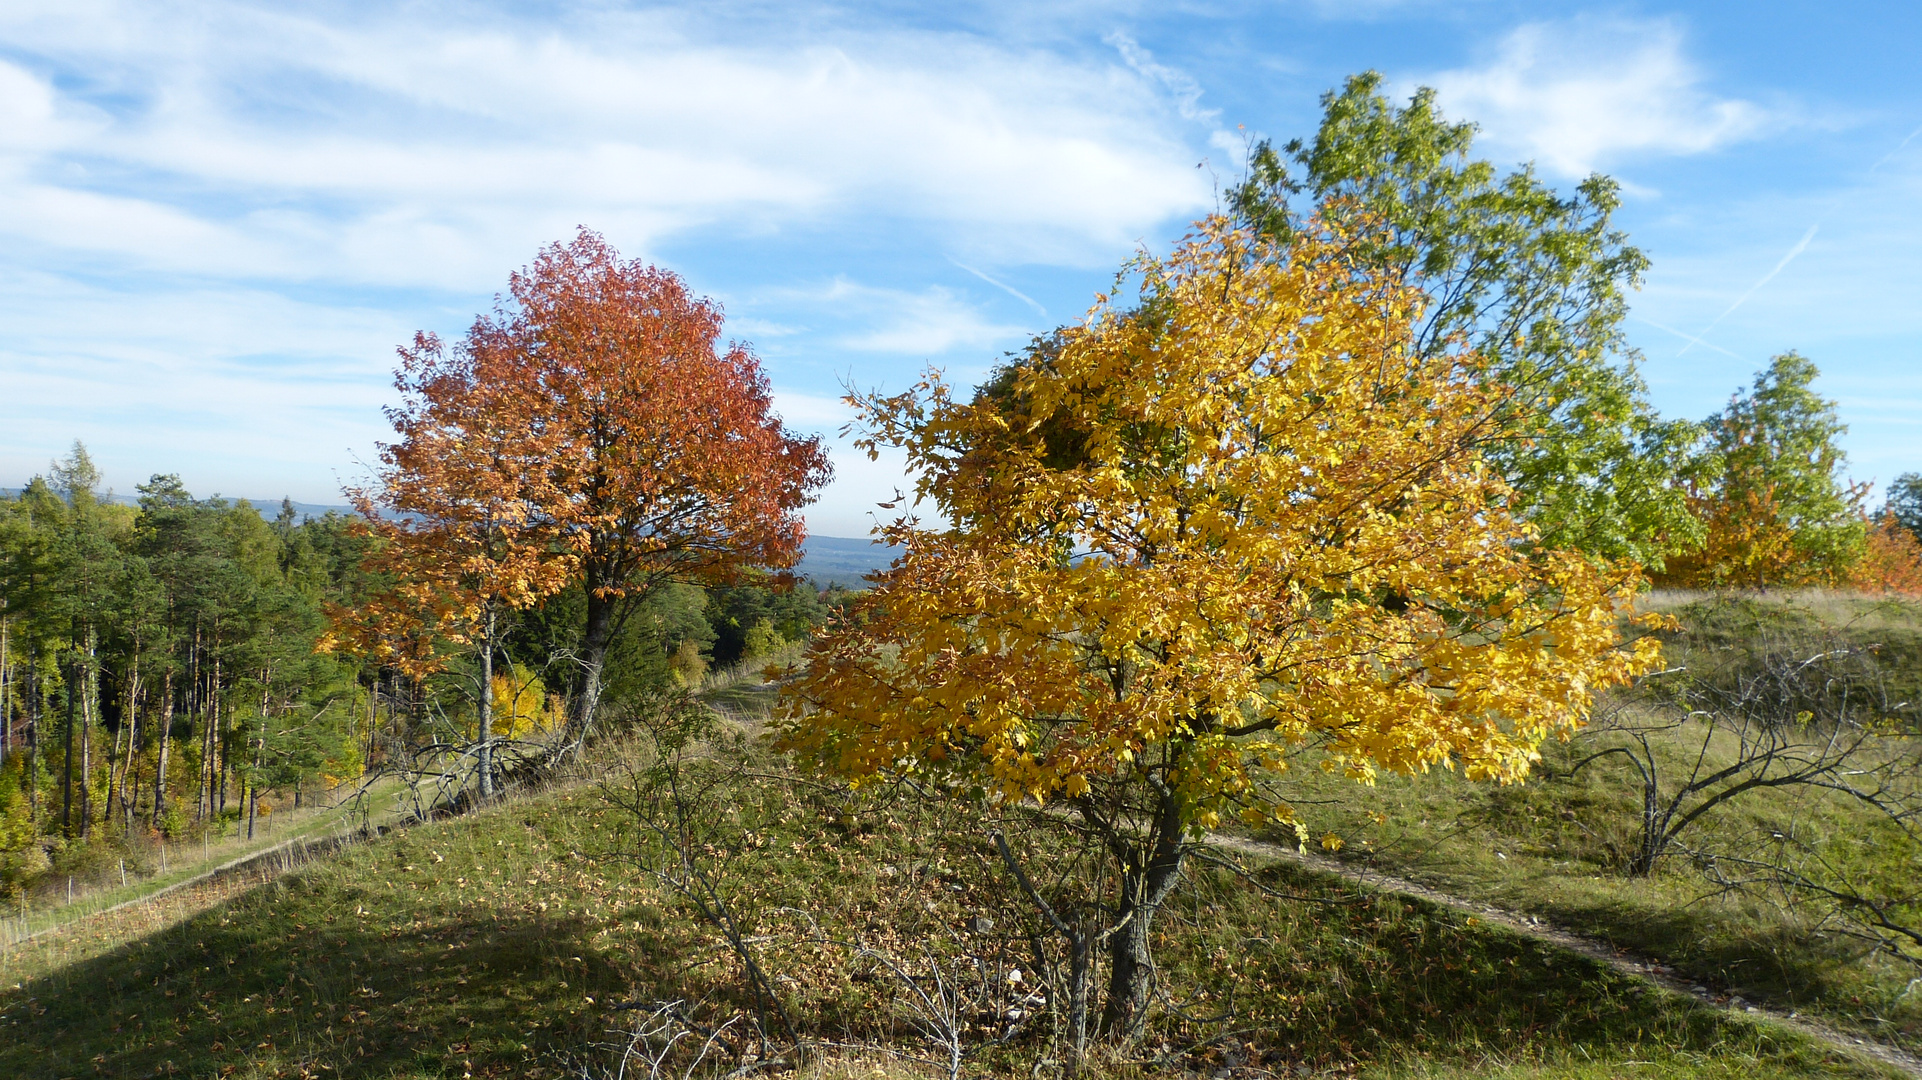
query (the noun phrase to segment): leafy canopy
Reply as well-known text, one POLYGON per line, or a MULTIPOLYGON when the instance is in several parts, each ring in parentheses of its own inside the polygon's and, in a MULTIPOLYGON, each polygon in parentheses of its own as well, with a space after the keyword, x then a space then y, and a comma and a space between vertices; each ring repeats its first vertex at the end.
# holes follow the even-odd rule
POLYGON ((510 280, 507 295, 450 350, 426 334, 402 352, 396 383, 407 399, 388 414, 401 440, 383 447, 378 491, 363 497, 363 509, 389 542, 377 566, 397 587, 369 599, 340 627, 425 672, 441 665, 446 643, 470 640, 502 610, 528 608, 577 581, 585 597, 570 723, 582 735, 594 717, 609 649, 651 595, 674 581, 726 585, 751 576, 754 568, 793 566, 804 534, 800 510, 830 475, 820 440, 790 433, 773 410, 769 385, 748 345, 722 341, 723 311, 670 272, 620 255, 604 238, 584 228, 570 242, 550 245, 510 280))
POLYGON ((322 644, 376 659, 417 680, 440 671, 471 647, 493 648, 493 629, 503 611, 526 608, 563 589, 575 572, 575 558, 559 546, 548 507, 559 501, 548 478, 551 458, 560 449, 556 435, 525 412, 525 396, 500 382, 505 373, 489 369, 470 341, 449 352, 435 335, 418 334, 412 346, 400 349, 395 382, 404 402, 385 411, 400 441, 380 444, 381 466, 374 489, 348 489, 363 531, 372 541, 363 568, 379 585, 354 603, 329 606, 334 628, 322 644))
POLYGON ((1835 440, 1847 430, 1832 403, 1811 388, 1820 371, 1811 360, 1791 352, 1774 357, 1747 394, 1738 394, 1706 423, 1710 453, 1687 477, 1690 502, 1707 527, 1707 542, 1700 551, 1679 559, 1670 577, 1679 583, 1702 586, 1767 587, 1838 583, 1863 554, 1866 528, 1861 503, 1869 486, 1850 484, 1839 475, 1846 458, 1835 440))
POLYGON ((1249 158, 1248 178, 1229 200, 1238 218, 1264 235, 1284 239, 1300 233, 1311 216, 1345 227, 1356 239, 1356 258, 1371 271, 1392 275, 1424 294, 1410 346, 1419 356, 1440 356, 1464 340, 1485 358, 1496 422, 1478 435, 1484 458, 1509 481, 1511 506, 1537 528, 1546 548, 1569 548, 1659 567, 1668 552, 1692 547, 1701 534, 1673 480, 1697 437, 1693 424, 1658 418, 1619 327, 1649 261, 1610 222, 1621 200, 1615 181, 1593 174, 1566 198, 1539 181, 1530 166, 1503 176, 1487 161, 1471 158, 1474 124, 1448 121, 1436 107, 1434 91, 1423 87, 1402 107, 1381 95, 1382 76, 1372 71, 1350 78, 1341 92, 1323 96, 1324 118, 1313 140, 1258 144, 1249 158))
POLYGON ((919 487, 954 527, 927 531, 907 516, 886 531, 907 552, 855 615, 813 642, 807 666, 787 693, 786 744, 827 768, 855 778, 937 771, 1006 800, 1067 798, 1089 815, 1128 799, 1156 821, 1171 813, 1187 835, 1213 828, 1228 814, 1289 819, 1293 813, 1271 784, 1292 749, 1317 736, 1353 778, 1450 766, 1474 777, 1519 780, 1544 737, 1579 725, 1594 694, 1655 664, 1654 642, 1619 648, 1618 623, 1640 576, 1629 566, 1535 547, 1535 529, 1510 513, 1510 488, 1481 454, 1492 394, 1480 361, 1454 349, 1426 356, 1414 334, 1422 298, 1371 266, 1342 232, 1296 228, 1286 246, 1212 219, 1166 259, 1138 259, 1136 306, 1105 300, 1012 375, 1001 393, 963 402, 933 375, 904 395, 860 397, 870 447, 903 447, 919 487))

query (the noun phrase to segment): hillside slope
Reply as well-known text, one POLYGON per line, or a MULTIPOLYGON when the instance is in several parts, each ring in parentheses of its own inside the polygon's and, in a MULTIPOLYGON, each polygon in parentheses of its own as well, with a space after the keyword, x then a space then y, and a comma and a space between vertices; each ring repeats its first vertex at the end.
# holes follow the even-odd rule
MULTIPOLYGON (((557 1077, 608 1065, 607 1043, 638 1014, 629 1005, 680 999, 713 1023, 748 1007, 736 965, 684 901, 633 868, 631 822, 589 786, 403 831, 323 860, 139 939, 88 952, 83 941, 57 951, 40 942, 8 957, 17 985, 0 991, 0 1075, 24 1078, 86 1076, 557 1077)), ((1213 1074, 1612 1076, 1647 1067, 1652 1075, 1708 1077, 1876 1076, 1884 1074, 1797 1035, 1683 999, 1593 961, 1419 900, 1355 893, 1338 880, 1279 863, 1258 869, 1259 890, 1205 865, 1167 919, 1161 949, 1171 1010, 1149 1035, 1149 1058, 1103 1070, 1121 1076, 1200 1070, 1213 1074)), ((740 837, 712 871, 752 931, 758 957, 783 988, 783 1007, 809 1038, 924 1053, 898 985, 827 942, 860 939, 909 963, 932 943, 993 960, 1002 972, 1028 966, 1025 914, 962 821, 923 805, 859 802, 816 791, 762 759, 716 794, 740 837)), ((971 1064, 971 1075, 1028 1074, 1046 1042, 1039 1028, 971 1064)), ((731 1069, 750 1046, 730 1037, 719 1046, 731 1069)))

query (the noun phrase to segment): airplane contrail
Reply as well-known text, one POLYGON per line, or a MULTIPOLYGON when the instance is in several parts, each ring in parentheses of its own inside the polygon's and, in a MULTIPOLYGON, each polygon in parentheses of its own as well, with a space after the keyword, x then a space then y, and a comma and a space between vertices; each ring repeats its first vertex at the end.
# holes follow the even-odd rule
POLYGON ((1912 141, 1919 135, 1922 135, 1922 127, 1918 127, 1902 140, 1895 148, 1869 168, 1866 175, 1872 175, 1883 165, 1894 158, 1912 141))
POLYGON ((950 257, 949 262, 961 269, 1002 290, 1032 307, 1045 318, 1047 314, 1046 309, 1032 298, 987 274, 950 257))
MULTIPOLYGON (((1727 353, 1701 339, 1711 330, 1778 274, 1807 247, 1819 230, 1821 221, 1838 207, 1842 200, 1838 197, 1799 241, 1770 272, 1743 294, 1698 334, 1692 337, 1665 327, 1660 327, 1687 339, 1688 343, 1676 354, 1677 358, 1685 354, 1696 344, 1727 353)), ((1922 133, 1922 126, 1912 131, 1889 152, 1867 169, 1863 175, 1869 177, 1895 157, 1922 133)))
POLYGON ((1738 360, 1744 359, 1735 353, 1677 329, 1647 318, 1643 316, 1631 315, 1631 318, 1685 340, 1690 346, 1699 345, 1738 360))
POLYGON ((1787 265, 1807 248, 1819 230, 1820 221, 1812 225, 1796 245, 1763 277, 1739 297, 1696 335, 1676 354, 1678 358, 1691 349, 1698 339, 1704 336, 1783 270, 1787 265))

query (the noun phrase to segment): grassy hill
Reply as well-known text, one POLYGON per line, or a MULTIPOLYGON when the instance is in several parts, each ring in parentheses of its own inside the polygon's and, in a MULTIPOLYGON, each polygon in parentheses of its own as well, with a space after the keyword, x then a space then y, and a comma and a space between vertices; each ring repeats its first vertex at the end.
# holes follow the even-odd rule
MULTIPOLYGON (((736 956, 685 896, 639 868, 646 840, 619 803, 630 767, 648 765, 643 744, 603 745, 580 784, 456 819, 423 824, 345 851, 159 928, 128 935, 91 923, 90 940, 30 943, 9 953, 0 987, 0 1075, 11 1077, 611 1077, 627 1032, 664 1000, 710 1031, 720 1076, 753 1051, 742 1016, 756 1008, 736 956)), ((1098 1075, 1199 1075, 1861 1077, 1884 1075, 1794 1034, 1666 992, 1593 962, 1423 902, 1356 891, 1345 883, 1280 862, 1257 869, 1255 886, 1205 864, 1161 924, 1164 1010, 1136 1055, 1097 1068, 1098 1075)), ((741 925, 794 1030, 818 1044, 801 1076, 938 1075, 863 1047, 929 1057, 907 989, 876 957, 912 973, 986 971, 997 995, 1039 983, 1030 936, 1037 922, 984 853, 977 822, 952 805, 824 790, 747 743, 726 739, 702 751, 711 842, 692 856, 741 925)), ((1030 1027, 969 1061, 968 1075, 1028 1075, 1049 1052, 1045 1025, 1030 1027)), ((974 1046, 986 1043, 1009 1014, 1000 1015, 962 1021, 974 1046)))

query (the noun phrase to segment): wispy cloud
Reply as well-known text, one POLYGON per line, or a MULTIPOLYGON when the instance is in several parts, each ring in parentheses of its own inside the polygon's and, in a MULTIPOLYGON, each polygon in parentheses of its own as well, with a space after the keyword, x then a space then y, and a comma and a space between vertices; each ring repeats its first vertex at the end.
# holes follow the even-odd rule
POLYGON ((1128 242, 1147 223, 1202 206, 1209 195, 1177 137, 1157 121, 1170 96, 1187 112, 1195 97, 1165 70, 1076 63, 949 34, 877 33, 795 44, 681 16, 603 13, 529 26, 497 13, 456 18, 436 7, 374 8, 355 20, 237 4, 93 0, 84 11, 24 1, 0 15, 0 30, 28 60, 0 66, 0 196, 19 210, 0 219, 0 230, 36 244, 120 255, 157 269, 469 288, 490 283, 536 244, 588 219, 636 248, 715 222, 777 224, 859 211, 907 215, 983 243, 1031 244, 1036 234, 1108 245, 1128 242))
POLYGON ((1688 346, 1698 345, 1733 359, 1743 360, 1738 354, 1709 342, 1696 335, 1692 335, 1670 326, 1642 316, 1635 316, 1636 320, 1685 341, 1688 346))
POLYGON ((1028 331, 1023 326, 993 322, 962 296, 940 285, 913 291, 863 285, 839 278, 830 286, 813 295, 825 310, 863 327, 840 337, 837 342, 844 348, 868 352, 900 354, 907 357, 932 358, 960 349, 978 350, 1020 338, 1028 331))
POLYGON ((975 268, 957 260, 950 259, 951 263, 960 269, 1019 300, 1033 309, 1043 317, 1047 317, 1047 309, 1031 297, 996 278, 975 268))
POLYGON ((1199 82, 1186 72, 1157 62, 1150 51, 1144 48, 1131 36, 1118 30, 1105 35, 1103 40, 1117 51, 1130 68, 1164 86, 1173 94, 1181 116, 1191 121, 1212 122, 1219 116, 1219 110, 1203 109, 1200 104, 1204 91, 1199 82))
POLYGON ((1527 24, 1509 33, 1484 65, 1441 72, 1419 80, 1435 87, 1450 115, 1476 118, 1493 142, 1536 160, 1545 170, 1564 176, 1579 176, 1636 154, 1686 155, 1704 152, 1764 134, 1784 118, 1754 102, 1717 95, 1704 88, 1704 76, 1686 54, 1683 30, 1672 20, 1628 21, 1584 17, 1563 22, 1527 24))

